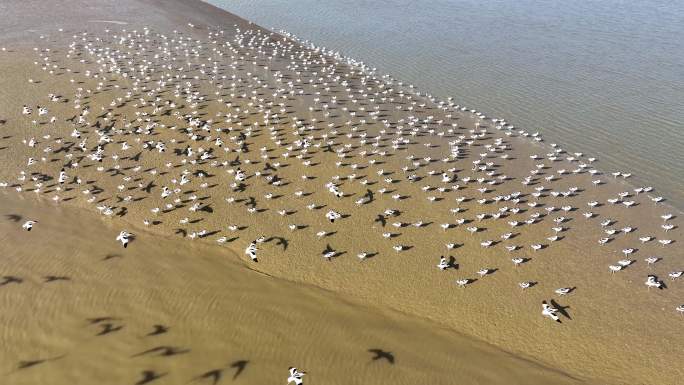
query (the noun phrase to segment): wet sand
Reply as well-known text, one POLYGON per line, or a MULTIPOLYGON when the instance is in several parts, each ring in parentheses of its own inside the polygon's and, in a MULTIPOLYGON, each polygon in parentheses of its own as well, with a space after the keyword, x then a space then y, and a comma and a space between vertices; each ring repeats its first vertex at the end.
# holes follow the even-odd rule
MULTIPOLYGON (((368 305, 356 299, 302 283, 295 283, 254 271, 234 254, 211 246, 141 232, 131 248, 124 249, 111 242, 111 235, 117 228, 82 210, 51 205, 11 193, 2 195, 1 251, 5 257, 2 269, 5 284, 0 287, 2 333, 1 370, 4 384, 71 383, 133 384, 143 378, 142 371, 153 371, 161 376, 159 384, 182 384, 219 369, 224 383, 254 384, 281 381, 289 365, 307 368, 310 383, 346 384, 350 375, 353 383, 413 384, 419 382, 447 384, 456 379, 469 383, 578 384, 568 375, 518 357, 427 320, 368 305), (40 228, 26 234, 17 224, 20 218, 40 218, 40 228), (381 349, 393 355, 393 364, 384 359, 374 361, 370 349, 381 349), (145 352, 160 347, 173 349, 165 356, 163 350, 145 352)), ((213 374, 197 383, 212 383, 213 374)))
MULTIPOLYGON (((438 170, 454 166, 459 176, 473 175, 470 162, 496 138, 503 138, 510 147, 507 160, 497 160, 497 172, 510 178, 482 195, 472 183, 455 192, 422 191, 425 185, 439 186, 439 173, 418 183, 400 182, 406 155, 443 157, 445 142, 457 137, 420 134, 392 157, 367 156, 346 160, 315 147, 310 154, 313 165, 305 166, 302 159, 282 159, 283 149, 271 148, 267 161, 284 163, 277 176, 288 182, 270 200, 263 197, 274 188, 254 175, 264 167, 259 148, 273 146, 266 125, 258 126, 248 140, 251 152, 219 154, 227 161, 238 159, 249 176, 247 192, 230 192, 227 170, 236 166, 178 163, 186 135, 162 129, 151 139, 172 145, 165 154, 144 151, 142 165, 161 171, 154 177, 137 172, 136 179, 156 186, 147 196, 129 182, 133 202, 124 203, 117 188, 122 178, 95 170, 97 164, 78 170, 89 188, 103 189, 97 203, 113 205, 119 215, 98 219, 96 206, 79 193, 86 185, 59 190, 48 180, 40 195, 30 191, 31 183, 14 183, 28 156, 47 156, 38 166, 45 175, 56 176, 64 163, 64 152, 43 155, 20 142, 34 135, 42 148, 59 136, 70 143, 71 124, 34 124, 20 113, 22 104, 44 105, 47 93, 65 90, 63 98, 73 98, 75 77, 79 87, 93 91, 83 98, 97 116, 117 96, 132 82, 110 78, 111 84, 97 91, 99 80, 82 76, 95 62, 78 63, 65 57, 72 34, 88 30, 91 43, 103 45, 117 31, 151 28, 151 34, 179 32, 205 42, 212 25, 226 30, 224 39, 230 41, 234 23, 243 30, 259 28, 202 2, 130 2, 130 6, 92 6, 74 1, 80 13, 53 8, 52 24, 40 24, 34 33, 18 32, 35 26, 31 5, 5 5, 24 25, 0 25, 8 51, 0 53, 0 70, 13 76, 0 79, 2 181, 12 181, 2 201, 3 215, 15 214, 40 221, 30 234, 10 217, 3 218, 3 252, 10 256, 0 274, 23 279, 0 286, 0 299, 5 303, 3 339, 3 373, 11 373, 11 383, 69 383, 83 379, 136 384, 145 369, 168 374, 154 381, 161 383, 184 383, 206 372, 242 360, 250 361, 240 382, 284 381, 287 367, 294 365, 310 372, 307 382, 345 383, 352 372, 352 383, 455 383, 658 383, 673 384, 684 374, 675 363, 682 346, 682 318, 673 310, 683 299, 682 281, 668 281, 667 272, 683 269, 679 245, 639 244, 636 237, 648 234, 679 241, 682 231, 677 227, 664 234, 659 216, 674 209, 652 203, 646 194, 630 197, 639 204, 631 208, 606 204, 593 210, 599 217, 588 221, 581 216, 591 199, 602 202, 634 187, 607 174, 599 176, 606 183, 594 188, 587 173, 563 175, 559 181, 536 183, 558 190, 580 185, 581 193, 564 199, 545 194, 542 207, 572 205, 568 220, 562 241, 549 243, 551 221, 512 230, 507 221, 526 218, 530 211, 498 220, 472 221, 485 229, 471 236, 461 225, 443 231, 438 225, 456 220, 448 208, 461 207, 466 218, 498 210, 475 202, 481 197, 532 189, 518 183, 538 163, 529 155, 549 153, 552 148, 519 135, 507 136, 491 127, 486 140, 466 149, 461 160, 426 167, 438 170), (183 169, 205 172, 216 187, 202 188, 196 180, 191 185, 207 211, 189 212, 190 200, 156 217, 148 210, 161 205, 159 186, 173 184, 183 169), (398 201, 376 194, 375 202, 359 206, 353 201, 384 184, 376 173, 382 168, 398 181, 388 186, 405 197, 398 201), (336 175, 354 174, 375 184, 344 183, 341 190, 355 195, 339 200, 322 187, 336 175), (618 237, 604 247, 595 243, 603 229, 597 224, 605 218, 614 219, 614 227, 633 226, 636 232, 618 237), (510 230, 515 233, 510 243, 526 247, 512 255, 499 245, 485 250, 478 244, 510 230), (639 245, 634 265, 612 276, 607 267, 623 257, 619 250, 639 245), (50 47, 56 75, 50 76, 32 63, 40 58, 33 47, 50 47), (565 311, 560 326, 541 316, 541 300, 552 300, 565 311), (248 243, 262 234, 270 240, 260 246, 258 265, 243 255, 248 243), (183 352, 160 358, 151 353, 131 357, 156 346, 171 346, 183 352), (373 219, 390 206, 403 213, 384 227, 373 219), (129 248, 123 249, 113 239, 124 227, 137 236, 129 248), (642 283, 650 273, 666 281, 667 290, 648 290, 642 283), (458 268, 440 272, 435 266, 440 255, 454 255, 458 268), (393 352, 397 362, 371 361, 373 347, 393 352), (331 225, 323 216, 330 207, 349 216, 331 225), (169 332, 153 338, 143 337, 156 324, 170 325, 169 332), (320 252, 329 246, 340 252, 331 262, 324 261, 320 252), (20 361, 56 358, 25 369, 17 370, 20 361), (577 289, 561 299, 552 292, 563 285, 577 289), (519 255, 531 260, 515 269, 509 258, 519 255), (478 279, 463 289, 454 285, 457 278, 478 279), (212 235, 189 241, 186 236, 204 229, 212 235), (663 258, 651 268, 642 260, 652 254, 663 258), (547 247, 535 253, 526 246, 541 240, 547 247), (87 318, 104 316, 117 318, 89 325, 87 318), (66 276, 70 279, 44 283, 46 275, 66 276), (516 285, 523 280, 537 283, 525 292, 516 285), (411 248, 398 254, 390 247, 398 242, 411 248), (376 255, 361 262, 355 255, 363 250, 376 255), (106 323, 119 330, 96 337, 106 323), (480 278, 475 272, 484 267, 497 270, 480 278), (388 230, 398 235, 388 241, 380 235, 388 230), (458 248, 446 251, 445 242, 457 242, 458 248), (283 217, 275 213, 283 208, 293 213, 283 217), (217 247, 216 240, 223 235, 229 241, 217 247), (408 225, 420 220, 427 222, 421 228, 408 225), (144 228, 143 219, 160 221, 144 228), (21 199, 11 189, 22 185, 21 199), (390 227, 395 220, 406 224, 402 228, 390 227), (180 226, 186 216, 197 222, 180 226), (315 235, 320 229, 330 233, 322 238, 315 235), (225 229, 233 223, 242 229, 235 231, 225 229), (363 167, 351 171, 349 164, 358 163, 363 167), (248 213, 250 205, 264 211, 248 213), (302 182, 301 174, 316 177, 302 182), (456 205, 457 195, 468 199, 456 205), (429 203, 428 195, 442 197, 429 203), (303 228, 287 230, 291 223, 303 228)), ((287 112, 279 125, 284 141, 296 117, 324 125, 327 119, 343 134, 336 139, 355 149, 360 136, 345 126, 346 110, 325 116, 310 94, 287 98, 287 112)), ((454 120, 465 135, 481 120, 465 110, 449 118, 425 97, 426 106, 417 105, 412 113, 394 111, 392 102, 378 103, 385 118, 396 122, 410 114, 454 120)), ((275 81, 274 71, 288 72, 287 60, 271 61, 269 73, 244 60, 234 71, 244 77, 256 72, 267 81, 275 81)), ((244 96, 232 101, 243 109, 239 119, 242 131, 264 117, 244 96)), ((208 96, 202 117, 213 118, 221 106, 207 81, 197 88, 208 96)), ((65 119, 77 113, 72 102, 50 104, 50 114, 65 119)), ((134 101, 111 107, 116 116, 135 117, 134 101)), ((577 165, 561 159, 543 170, 545 176, 577 165)), ((340 104, 363 116, 367 99, 356 105, 340 97, 340 104)), ((381 123, 361 128, 371 137, 380 133, 381 123)), ((168 127, 181 123, 173 116, 158 117, 168 127)), ((125 171, 134 167, 133 159, 120 159, 125 171)), ((116 137, 117 148, 124 139, 134 146, 132 135, 116 137)), ((185 114, 202 105, 177 107, 185 114)), ((228 58, 215 58, 229 71, 228 58)), ((248 82, 235 92, 250 91, 248 82)), ((318 141, 323 129, 311 131, 318 141)))

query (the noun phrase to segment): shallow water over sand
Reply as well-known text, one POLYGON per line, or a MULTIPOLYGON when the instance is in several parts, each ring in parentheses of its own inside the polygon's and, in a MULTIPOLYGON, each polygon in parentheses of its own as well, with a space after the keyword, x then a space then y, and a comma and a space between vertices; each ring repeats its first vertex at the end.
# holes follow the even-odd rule
POLYGON ((684 152, 680 150, 684 143, 684 41, 675 38, 684 35, 684 3, 660 1, 627 2, 619 1, 548 2, 491 0, 480 2, 470 0, 418 2, 403 0, 357 1, 210 0, 210 2, 268 28, 283 29, 367 63, 438 96, 453 96, 457 102, 506 119, 529 130, 540 130, 549 142, 557 142, 572 151, 583 151, 602 160, 603 167, 633 172, 632 183, 652 185, 677 208, 684 209, 684 152))

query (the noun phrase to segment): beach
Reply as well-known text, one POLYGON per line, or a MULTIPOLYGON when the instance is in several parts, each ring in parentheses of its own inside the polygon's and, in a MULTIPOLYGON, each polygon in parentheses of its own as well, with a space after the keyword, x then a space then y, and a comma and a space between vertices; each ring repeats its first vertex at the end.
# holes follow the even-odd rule
POLYGON ((602 169, 581 155, 554 151, 556 147, 469 111, 416 93, 400 81, 369 74, 351 62, 316 51, 200 1, 125 1, 93 3, 70 0, 68 7, 11 1, 0 6, 8 20, 0 23, 0 70, 4 75, 0 80, 0 129, 2 244, 2 340, 0 372, 8 384, 97 382, 102 384, 284 382, 290 365, 307 371, 304 383, 565 384, 676 384, 684 373, 676 363, 684 340, 680 333, 684 320, 675 310, 684 297, 684 280, 670 280, 667 273, 682 270, 680 211, 652 200, 659 192, 635 194, 631 180, 602 169), (540 315, 544 300, 561 309, 560 324, 540 315), (124 229, 135 235, 126 249, 114 239, 124 229), (245 248, 260 237, 257 263, 246 255, 245 248), (633 262, 613 275, 607 267, 626 257, 633 262), (651 289, 642 283, 654 274, 667 288, 651 289), (442 255, 455 259, 444 272, 435 266, 442 255), (604 246, 597 243, 609 227, 618 232, 604 246), (339 198, 325 189, 334 181, 345 196, 339 198), (29 233, 20 227, 28 219, 38 221, 29 233), (374 349, 391 353, 391 358, 374 359, 374 349), (107 59, 115 51, 126 56, 114 64, 107 59), (331 210, 342 215, 332 223, 324 216, 331 210), (573 288, 568 296, 553 294, 560 287, 573 288), (512 257, 525 257, 520 267, 510 262, 512 257), (43 105, 50 107, 45 116, 37 115, 43 105), (525 226, 534 210, 541 215, 525 226), (37 111, 22 115, 27 104, 37 111), (539 178, 522 185, 527 175, 539 178), (468 278, 462 288, 453 281, 468 278))
POLYGON ((684 99, 684 79, 679 70, 684 64, 684 43, 674 37, 684 34, 680 21, 684 16, 684 4, 655 0, 628 3, 612 0, 573 2, 552 0, 541 5, 535 0, 507 1, 436 0, 429 3, 401 0, 319 2, 315 0, 211 0, 207 2, 275 31, 284 30, 364 62, 439 98, 453 97, 458 103, 474 107, 490 116, 506 117, 512 124, 540 132, 547 141, 562 144, 567 151, 599 156, 604 168, 628 168, 633 174, 631 183, 656 186, 669 203, 680 210, 684 209, 684 156, 678 149, 684 146, 684 137, 677 134, 684 123, 684 111, 679 107, 684 99))

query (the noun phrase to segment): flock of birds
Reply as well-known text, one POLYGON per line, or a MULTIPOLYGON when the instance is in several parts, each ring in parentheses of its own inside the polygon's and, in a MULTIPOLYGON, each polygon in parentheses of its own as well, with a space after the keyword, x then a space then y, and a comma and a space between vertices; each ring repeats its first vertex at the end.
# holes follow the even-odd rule
MULTIPOLYGON (((617 273, 638 262, 629 256, 644 253, 635 246, 608 251, 617 238, 645 245, 658 244, 663 255, 642 258, 649 268, 674 254, 676 247, 668 232, 678 227, 651 186, 635 188, 608 179, 629 179, 629 172, 604 173, 594 167, 597 159, 566 151, 556 144, 546 145, 539 133, 531 133, 448 100, 439 100, 359 62, 290 35, 236 28, 234 32, 190 26, 194 34, 206 33, 205 39, 177 31, 167 35, 147 29, 75 34, 65 51, 36 47, 37 67, 66 85, 21 108, 27 127, 19 146, 26 146, 26 158, 16 162, 16 179, 4 181, 0 186, 47 197, 56 202, 75 200, 94 207, 103 217, 140 217, 142 226, 170 230, 189 239, 211 239, 220 244, 245 242, 239 247, 251 262, 277 257, 275 252, 263 253, 262 246, 275 239, 288 251, 287 234, 296 233, 307 251, 326 243, 320 256, 329 263, 347 253, 329 245, 337 239, 374 238, 377 249, 359 249, 353 252, 361 261, 388 253, 421 252, 421 244, 402 244, 402 232, 412 228, 443 238, 437 269, 448 272, 456 263, 446 254, 467 244, 506 255, 514 269, 530 262, 535 252, 552 247, 579 228, 590 226, 603 254, 618 252, 625 257, 605 267, 607 273, 617 273), (602 213, 644 209, 661 217, 660 233, 645 234, 602 213), (601 202, 591 197, 606 186, 626 186, 624 191, 601 202), (251 218, 260 228, 225 222, 225 218, 251 218), (434 232, 432 219, 450 217, 434 232), (308 212, 321 219, 303 224, 308 212), (351 230, 330 231, 340 222, 351 230), (424 217, 411 220, 413 208, 424 217), (530 243, 517 244, 523 232, 530 243)), ((559 323, 558 310, 544 301, 541 314, 559 323)), ((114 238, 126 248, 134 239, 133 234, 124 229, 114 238)), ((655 273, 646 275, 646 288, 665 288, 655 273)), ((303 372, 291 367, 288 382, 302 383, 303 372)), ((481 279, 499 270, 492 267, 478 267, 475 272, 481 279)), ((454 283, 463 289, 477 280, 460 276, 454 283)), ((560 297, 572 293, 575 287, 563 286, 553 292, 560 297)), ((522 291, 535 285, 534 280, 517 282, 522 291)), ((21 226, 28 232, 39 223, 32 219, 21 226)), ((672 281, 682 277, 682 271, 670 271, 672 281)), ((684 305, 673 307, 684 317, 684 305)))

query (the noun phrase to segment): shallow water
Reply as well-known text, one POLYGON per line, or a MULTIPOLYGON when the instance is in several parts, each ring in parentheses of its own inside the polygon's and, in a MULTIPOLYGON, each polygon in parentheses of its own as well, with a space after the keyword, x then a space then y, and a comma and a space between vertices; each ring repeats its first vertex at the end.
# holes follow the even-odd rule
POLYGON ((282 29, 360 60, 437 96, 453 96, 457 102, 507 120, 521 127, 542 132, 548 142, 557 142, 572 151, 581 151, 600 158, 604 169, 633 172, 632 183, 652 185, 677 208, 684 209, 684 134, 684 39, 676 39, 684 35, 684 2, 654 1, 569 1, 441 0, 427 2, 399 0, 353 1, 209 0, 214 4, 272 30, 282 29))

